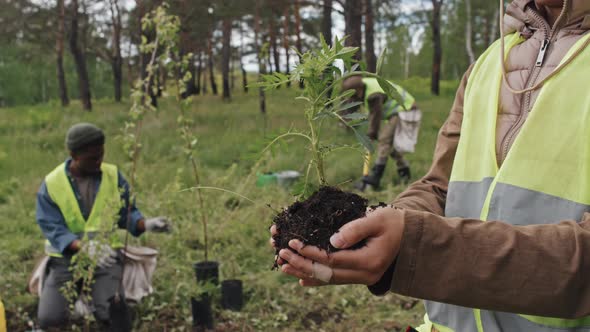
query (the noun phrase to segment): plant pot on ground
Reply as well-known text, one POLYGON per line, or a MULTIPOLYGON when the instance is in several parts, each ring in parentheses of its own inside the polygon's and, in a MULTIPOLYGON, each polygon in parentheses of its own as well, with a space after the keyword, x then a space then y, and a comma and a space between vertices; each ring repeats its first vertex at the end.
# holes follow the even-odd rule
POLYGON ((198 262, 193 265, 196 277, 196 281, 200 291, 200 294, 195 297, 191 297, 191 304, 193 320, 193 325, 197 331, 198 330, 213 329, 214 323, 212 305, 211 307, 212 289, 215 288, 219 283, 219 263, 215 261, 201 261, 203 262, 198 262))
POLYGON ((228 279, 230 280, 225 280, 221 283, 222 303, 222 308, 234 311, 240 311, 243 305, 243 290, 242 281, 238 279, 228 279))
POLYGON ((193 321, 193 325, 196 331, 200 331, 208 329, 213 329, 214 327, 213 312, 211 306, 211 298, 208 293, 204 293, 199 296, 195 297, 191 297, 191 305, 193 321))
POLYGON ((194 267, 197 283, 203 284, 206 283, 211 283, 214 285, 219 285, 219 263, 215 261, 202 261, 194 264, 193 268, 194 267))

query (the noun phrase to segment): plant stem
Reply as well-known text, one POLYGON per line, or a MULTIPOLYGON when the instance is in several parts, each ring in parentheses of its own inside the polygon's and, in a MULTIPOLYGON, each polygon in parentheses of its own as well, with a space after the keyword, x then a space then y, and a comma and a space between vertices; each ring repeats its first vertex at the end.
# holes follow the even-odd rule
MULTIPOLYGON (((313 158, 315 162, 319 181, 321 186, 328 184, 325 177, 325 173, 323 161, 323 157, 320 150, 320 144, 319 135, 316 130, 313 119, 308 115, 308 124, 310 128, 311 136, 311 145, 313 158)), ((313 112, 310 114, 314 114, 313 112)))
MULTIPOLYGON (((205 261, 208 261, 208 237, 207 228, 208 222, 205 207, 204 201, 200 191, 197 191, 195 195, 196 195, 199 207, 201 217, 201 221, 203 229, 204 249, 204 255, 205 261)), ((200 185, 200 179, 198 166, 196 161, 193 155, 192 150, 191 141, 189 135, 189 129, 186 124, 186 122, 183 122, 182 126, 183 135, 185 140, 186 146, 191 162, 195 185, 198 186, 200 185)), ((181 103, 181 97, 179 80, 175 80, 176 84, 176 92, 177 90, 176 98, 182 115, 184 118, 184 111, 183 107, 181 103)))

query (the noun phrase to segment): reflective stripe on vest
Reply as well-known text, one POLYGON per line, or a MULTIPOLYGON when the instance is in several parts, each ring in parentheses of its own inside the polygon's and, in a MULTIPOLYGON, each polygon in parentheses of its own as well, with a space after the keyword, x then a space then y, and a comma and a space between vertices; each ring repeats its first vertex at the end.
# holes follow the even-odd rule
MULTIPOLYGON (((105 231, 110 231, 116 228, 115 222, 118 218, 118 214, 122 204, 118 187, 118 172, 116 166, 104 163, 101 164, 102 178, 91 212, 87 220, 84 219, 74 192, 66 173, 66 164, 62 163, 46 176, 45 181, 49 195, 59 208, 63 216, 69 230, 80 238, 86 234, 91 238, 95 236, 96 232, 105 231)), ((48 255, 56 257, 61 257, 61 252, 47 241, 45 242, 45 250, 48 255)), ((116 246, 120 246, 120 240, 115 236, 111 236, 111 245, 116 246)))
MULTIPOLYGON (((364 103, 366 112, 369 112, 369 99, 371 95, 378 93, 385 94, 384 90, 381 87, 378 82, 376 78, 363 78, 362 80, 365 85, 365 98, 364 103)), ((383 119, 386 120, 390 118, 395 113, 400 111, 404 111, 404 108, 400 106, 396 100, 388 98, 383 107, 383 119)), ((415 100, 413 96, 400 86, 388 81, 397 91, 402 97, 404 102, 405 110, 410 110, 414 104, 415 100)))
MULTIPOLYGON (((466 89, 461 135, 454 162, 449 185, 445 210, 445 216, 501 221, 516 225, 545 224, 555 223, 567 219, 580 221, 584 212, 590 211, 590 132, 586 128, 590 121, 590 96, 584 83, 590 75, 590 50, 585 50, 559 73, 544 84, 530 113, 501 167, 497 168, 496 151, 496 126, 501 78, 501 64, 497 56, 500 45, 499 40, 481 56, 474 67, 466 89), (564 89, 570 97, 563 98, 564 89)), ((436 325, 456 331, 483 331, 487 332, 506 331, 590 331, 590 318, 572 319, 558 319, 463 308, 445 304, 428 302, 426 306, 429 319, 436 325)), ((506 36, 506 55, 513 46, 524 40, 516 34, 506 36)), ((589 38, 590 34, 580 39, 562 59, 562 64, 589 38)))

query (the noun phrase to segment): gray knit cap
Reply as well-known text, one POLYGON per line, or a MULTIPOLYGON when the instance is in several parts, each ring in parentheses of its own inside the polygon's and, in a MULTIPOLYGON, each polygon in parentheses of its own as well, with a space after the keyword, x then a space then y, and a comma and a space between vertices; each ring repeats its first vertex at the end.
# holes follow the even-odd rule
POLYGON ((105 141, 105 137, 104 133, 101 129, 94 125, 89 123, 79 123, 74 125, 68 130, 65 141, 67 149, 71 151, 78 151, 83 148, 89 146, 98 145, 102 145, 105 141))

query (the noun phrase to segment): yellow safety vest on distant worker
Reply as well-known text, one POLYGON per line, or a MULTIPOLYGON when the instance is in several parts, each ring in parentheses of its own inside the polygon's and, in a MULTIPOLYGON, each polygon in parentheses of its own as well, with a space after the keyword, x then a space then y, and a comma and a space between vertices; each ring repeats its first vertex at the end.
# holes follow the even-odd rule
MULTIPOLYGON (((499 220, 515 225, 548 224, 567 219, 580 221, 584 212, 590 211, 590 132, 587 127, 590 116, 590 95, 585 83, 590 75, 590 49, 586 49, 556 75, 544 84, 528 117, 502 165, 498 169, 496 157, 496 123, 501 82, 500 42, 498 41, 487 50, 477 62, 469 78, 466 90, 461 135, 452 170, 448 191, 445 212, 446 217, 476 218, 482 220, 499 220), (563 98, 563 91, 567 91, 568 97, 563 98)), ((590 317, 575 319, 563 319, 523 315, 468 308, 434 302, 426 301, 427 323, 431 323, 441 332, 486 331, 524 331, 547 332, 570 330, 581 331, 590 331, 590 317)), ((506 36, 506 55, 513 46, 525 41, 517 34, 506 36)), ((569 58, 590 36, 580 39, 563 58, 562 63, 569 58)))
POLYGON ((0 332, 6 332, 7 330, 5 314, 5 309, 3 304, 1 300, 0 301, 0 332))
MULTIPOLYGON (((81 237, 86 233, 88 237, 93 238, 99 231, 109 231, 117 229, 116 222, 122 204, 118 187, 118 172, 116 166, 105 163, 101 163, 102 179, 91 212, 87 220, 85 220, 81 211, 73 189, 67 176, 64 162, 46 176, 45 181, 49 195, 59 208, 65 220, 68 229, 73 233, 81 237)), ((47 239, 45 246, 45 251, 49 256, 58 257, 62 257, 61 252, 50 244, 47 239)), ((122 243, 114 231, 110 239, 110 243, 113 248, 122 247, 122 243)))
MULTIPOLYGON (((402 96, 403 100, 403 107, 394 99, 388 98, 384 105, 383 110, 383 120, 387 120, 393 115, 397 112, 406 110, 410 110, 414 104, 415 100, 413 96, 400 86, 388 81, 398 92, 402 96)), ((376 78, 363 78, 362 81, 365 85, 365 93, 364 104, 366 112, 369 112, 369 100, 370 96, 376 93, 386 94, 379 84, 376 78)))

